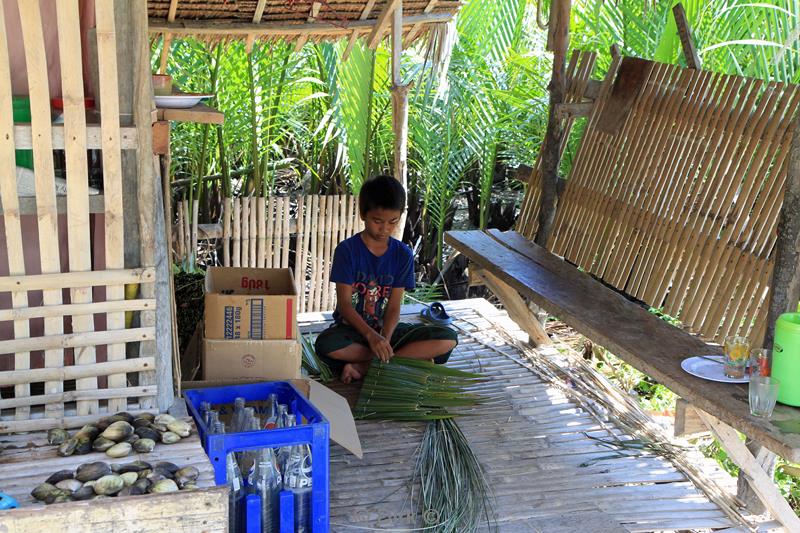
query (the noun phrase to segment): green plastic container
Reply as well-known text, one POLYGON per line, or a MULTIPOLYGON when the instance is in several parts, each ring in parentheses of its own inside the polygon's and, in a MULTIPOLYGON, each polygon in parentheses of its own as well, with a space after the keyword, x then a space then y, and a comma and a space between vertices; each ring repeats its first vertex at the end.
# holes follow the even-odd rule
POLYGON ((778 402, 793 406, 800 406, 800 313, 785 313, 780 316, 776 323, 771 374, 780 381, 778 396, 778 402))
MULTIPOLYGON (((15 123, 31 123, 30 99, 26 96, 12 96, 13 106, 13 119, 15 123)), ((17 166, 33 169, 33 150, 16 150, 15 158, 17 166)))

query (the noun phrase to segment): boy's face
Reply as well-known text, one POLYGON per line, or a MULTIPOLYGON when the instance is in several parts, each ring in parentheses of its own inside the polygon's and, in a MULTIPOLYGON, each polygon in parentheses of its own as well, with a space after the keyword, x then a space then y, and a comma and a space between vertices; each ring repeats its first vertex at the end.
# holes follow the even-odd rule
POLYGON ((379 208, 374 208, 360 215, 365 224, 365 231, 370 238, 374 240, 383 242, 388 241, 389 237, 393 234, 401 218, 402 212, 398 210, 379 208))

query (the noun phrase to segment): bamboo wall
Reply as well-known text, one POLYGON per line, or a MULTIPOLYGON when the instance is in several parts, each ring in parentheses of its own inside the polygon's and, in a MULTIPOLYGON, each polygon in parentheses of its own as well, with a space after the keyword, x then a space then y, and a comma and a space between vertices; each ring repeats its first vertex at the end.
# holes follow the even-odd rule
MULTIPOLYGON (((78 2, 57 1, 57 20, 43 19, 39 2, 22 0, 18 1, 32 114, 31 124, 13 124, 9 44, 5 32, 0 33, 0 162, 0 200, 2 204, 2 237, 7 253, 7 264, 0 269, 0 324, 13 324, 0 339, 0 432, 37 430, 58 426, 76 427, 96 418, 96 413, 155 408, 155 354, 126 355, 155 338, 155 326, 126 325, 126 313, 142 314, 156 310, 156 299, 138 297, 131 291, 132 299, 125 299, 125 284, 154 284, 154 267, 124 268, 124 219, 139 215, 123 210, 122 149, 136 149, 136 128, 120 127, 116 35, 113 1, 95 1, 99 89, 102 105, 99 124, 88 123, 84 105, 84 83, 80 61, 82 57, 78 2), (47 55, 43 36, 56 24, 64 108, 64 125, 51 124, 47 55), (35 206, 28 215, 18 196, 14 162, 16 149, 33 149, 35 172, 35 206), (104 185, 99 211, 89 204, 87 149, 101 149, 104 185), (53 149, 65 150, 67 189, 65 202, 56 198, 53 149), (36 231, 28 234, 22 228, 35 223, 36 231)), ((5 28, 7 3, 0 2, 0 28, 5 28)))
MULTIPOLYGON (((624 292, 679 318, 687 328, 715 341, 735 333, 749 336, 754 343, 760 343, 765 332, 769 283, 773 267, 778 217, 781 209, 793 123, 800 99, 797 86, 689 70, 667 65, 653 64, 617 132, 604 132, 605 107, 614 105, 614 67, 607 77, 592 112, 564 192, 548 247, 559 255, 624 292)), ((532 181, 527 201, 533 201, 538 192, 538 183, 532 181)), ((535 221, 521 221, 531 236, 535 230, 535 221)))
MULTIPOLYGON (((272 196, 268 198, 258 197, 228 198, 223 201, 223 227, 221 243, 223 266, 269 268, 293 268, 297 286, 304 296, 299 302, 298 311, 331 311, 335 306, 335 285, 329 281, 330 267, 337 243, 364 229, 359 215, 357 197, 346 195, 311 195, 293 198, 272 196)), ((183 244, 178 247, 176 258, 180 263, 197 243, 198 228, 189 223, 187 202, 178 202, 177 242, 183 244)), ((197 220, 195 203, 195 215, 191 220, 197 220)))

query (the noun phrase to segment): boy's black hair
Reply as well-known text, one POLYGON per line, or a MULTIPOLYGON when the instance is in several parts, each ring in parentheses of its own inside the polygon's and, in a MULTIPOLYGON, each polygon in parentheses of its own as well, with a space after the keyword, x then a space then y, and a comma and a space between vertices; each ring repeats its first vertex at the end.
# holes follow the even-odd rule
POLYGON ((406 206, 406 192, 400 182, 393 177, 385 175, 379 175, 370 179, 363 184, 360 191, 359 202, 360 213, 363 215, 373 209, 380 208, 399 211, 404 211, 406 206))

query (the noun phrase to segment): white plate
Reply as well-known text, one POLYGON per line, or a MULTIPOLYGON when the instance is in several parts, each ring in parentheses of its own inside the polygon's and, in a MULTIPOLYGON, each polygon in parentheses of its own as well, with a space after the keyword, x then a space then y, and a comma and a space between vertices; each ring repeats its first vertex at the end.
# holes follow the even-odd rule
POLYGON ((195 106, 203 99, 212 97, 214 95, 202 94, 176 94, 172 95, 153 96, 157 107, 168 108, 189 108, 195 106))
POLYGON ((697 356, 687 358, 682 361, 681 365, 682 369, 688 373, 700 378, 712 381, 728 383, 749 383, 749 376, 747 375, 740 379, 733 379, 724 375, 724 363, 723 365, 724 356, 720 355, 710 355, 701 357, 697 356))

